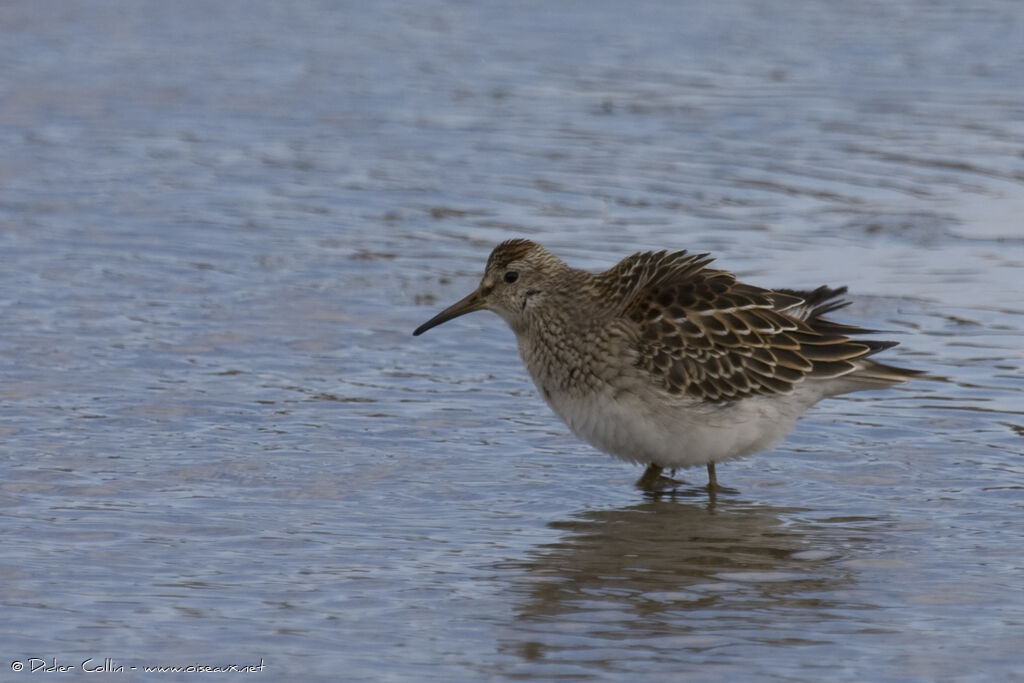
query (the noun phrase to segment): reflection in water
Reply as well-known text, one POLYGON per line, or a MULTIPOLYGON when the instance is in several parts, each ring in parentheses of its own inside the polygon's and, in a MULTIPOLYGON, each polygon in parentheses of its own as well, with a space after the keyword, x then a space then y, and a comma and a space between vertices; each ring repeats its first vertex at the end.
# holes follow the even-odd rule
POLYGON ((850 570, 836 566, 838 543, 827 527, 809 528, 786 520, 795 510, 754 506, 740 502, 713 504, 655 500, 621 509, 586 512, 571 520, 551 525, 567 532, 562 540, 539 549, 534 556, 517 567, 526 571, 527 583, 505 650, 531 668, 538 663, 607 668, 612 661, 631 670, 645 660, 671 658, 683 653, 691 665, 704 652, 711 656, 715 649, 765 645, 808 645, 807 625, 813 622, 826 641, 824 623, 837 620, 836 610, 844 612, 849 627, 849 610, 871 605, 850 605, 850 570))

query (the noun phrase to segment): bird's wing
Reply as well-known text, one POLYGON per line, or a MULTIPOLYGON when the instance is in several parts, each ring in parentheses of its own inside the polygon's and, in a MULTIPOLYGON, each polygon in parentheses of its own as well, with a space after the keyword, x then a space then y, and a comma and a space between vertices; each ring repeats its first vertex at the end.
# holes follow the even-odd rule
POLYGON ((741 283, 729 272, 708 268, 709 255, 683 252, 647 252, 630 256, 612 270, 624 305, 621 313, 636 326, 636 363, 668 391, 714 402, 725 402, 754 395, 785 394, 807 378, 833 378, 857 371, 856 361, 893 344, 885 342, 855 341, 846 335, 869 331, 825 320, 824 314, 843 304, 835 299, 845 291, 823 288, 808 293, 789 290, 774 291, 741 283))

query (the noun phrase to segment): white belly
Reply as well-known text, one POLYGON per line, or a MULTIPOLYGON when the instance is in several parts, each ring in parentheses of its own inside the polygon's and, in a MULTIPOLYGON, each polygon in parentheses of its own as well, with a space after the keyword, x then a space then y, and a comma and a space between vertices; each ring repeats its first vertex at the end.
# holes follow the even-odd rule
POLYGON ((631 391, 619 391, 616 395, 610 386, 602 391, 578 398, 552 392, 547 398, 554 411, 576 435, 603 451, 628 461, 643 463, 654 463, 666 468, 689 467, 746 456, 771 447, 790 431, 799 415, 816 401, 799 395, 784 397, 754 397, 730 404, 705 404, 685 398, 649 393, 643 398, 631 391))

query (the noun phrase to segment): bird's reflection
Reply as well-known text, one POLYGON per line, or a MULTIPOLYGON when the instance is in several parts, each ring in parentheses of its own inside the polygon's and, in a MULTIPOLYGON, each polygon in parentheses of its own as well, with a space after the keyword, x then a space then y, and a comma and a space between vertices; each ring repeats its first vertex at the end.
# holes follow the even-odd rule
POLYGON ((689 645, 700 648, 729 643, 740 637, 755 640, 777 638, 786 632, 795 643, 815 638, 815 628, 794 629, 794 623, 817 624, 834 619, 833 612, 852 581, 848 572, 835 562, 844 544, 830 525, 816 526, 799 520, 798 510, 755 506, 736 501, 714 504, 657 499, 621 509, 584 512, 572 519, 551 524, 565 532, 560 541, 540 547, 516 567, 523 571, 520 602, 512 628, 518 635, 507 642, 508 649, 526 660, 539 660, 558 652, 574 651, 571 660, 581 662, 593 648, 628 647, 631 656, 665 647, 676 653, 689 645))

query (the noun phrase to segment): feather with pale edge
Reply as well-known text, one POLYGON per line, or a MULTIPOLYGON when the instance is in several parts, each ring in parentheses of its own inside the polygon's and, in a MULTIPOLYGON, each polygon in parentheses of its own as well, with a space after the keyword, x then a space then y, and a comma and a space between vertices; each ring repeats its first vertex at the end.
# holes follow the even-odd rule
POLYGON ((866 382, 891 383, 919 373, 880 364, 867 358, 895 343, 854 339, 850 337, 873 331, 835 322, 823 316, 848 304, 839 298, 847 289, 822 287, 811 291, 772 290, 741 283, 731 273, 708 267, 712 260, 708 255, 661 251, 634 254, 598 276, 598 288, 622 301, 622 314, 636 326, 636 366, 645 370, 671 394, 683 394, 711 402, 731 401, 755 395, 791 393, 795 385, 808 378, 829 379, 847 376, 866 382))

